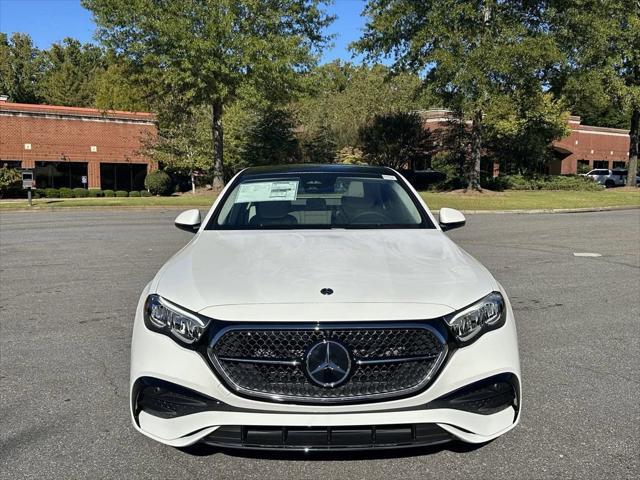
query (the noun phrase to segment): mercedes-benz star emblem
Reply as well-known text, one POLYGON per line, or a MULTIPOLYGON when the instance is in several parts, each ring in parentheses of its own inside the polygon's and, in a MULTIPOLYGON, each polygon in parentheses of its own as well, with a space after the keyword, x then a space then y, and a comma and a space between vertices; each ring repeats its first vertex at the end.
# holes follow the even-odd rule
POLYGON ((351 368, 351 359, 348 350, 340 343, 330 340, 324 340, 311 347, 306 356, 306 368, 310 379, 315 383, 323 387, 332 388, 336 387, 345 381, 349 375, 351 368))

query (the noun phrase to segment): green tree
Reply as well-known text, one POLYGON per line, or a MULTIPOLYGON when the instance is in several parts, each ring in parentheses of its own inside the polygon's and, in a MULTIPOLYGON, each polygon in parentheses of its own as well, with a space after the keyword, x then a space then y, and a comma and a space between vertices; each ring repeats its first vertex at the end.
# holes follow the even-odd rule
POLYGON ((195 176, 201 172, 207 171, 210 163, 211 144, 210 115, 209 110, 203 107, 197 107, 187 115, 182 116, 182 122, 166 126, 161 130, 157 139, 146 142, 145 151, 153 160, 163 165, 166 170, 191 177, 192 193, 195 193, 195 176))
POLYGON ((126 59, 121 58, 113 53, 109 53, 104 60, 107 65, 106 69, 97 75, 95 87, 96 88, 94 104, 96 108, 104 110, 147 111, 151 109, 151 105, 149 100, 150 94, 144 90, 144 83, 135 81, 139 74, 127 63, 126 59))
POLYGON ((300 146, 298 140, 294 134, 294 124, 289 112, 281 108, 268 108, 256 116, 247 133, 247 142, 244 157, 247 165, 264 165, 290 163, 294 163, 300 160, 300 146))
POLYGON ((298 123, 303 126, 305 135, 311 137, 319 135, 331 134, 337 149, 356 146, 359 140, 358 133, 361 127, 371 121, 375 115, 391 112, 407 111, 420 109, 427 103, 420 95, 420 78, 416 75, 407 73, 391 77, 389 68, 381 65, 367 66, 358 66, 337 61, 319 67, 306 76, 306 95, 300 97, 293 106, 298 123))
POLYGON ((0 199, 4 195, 10 192, 15 191, 19 191, 21 186, 21 182, 22 176, 19 170, 10 168, 4 166, 0 168, 0 199))
POLYGON ((549 7, 546 13, 550 31, 556 37, 558 45, 565 51, 568 61, 559 74, 561 88, 571 84, 567 79, 586 84, 587 89, 598 93, 603 98, 602 102, 624 112, 628 112, 630 131, 629 168, 628 185, 635 186, 635 173, 638 168, 638 154, 640 135, 640 2, 636 0, 549 0, 549 7))
POLYGON ((307 163, 332 163, 335 159, 337 152, 335 138, 335 134, 327 122, 311 134, 301 134, 301 148, 302 160, 307 163))
POLYGON ((424 128, 420 115, 416 113, 389 113, 378 115, 368 124, 360 129, 360 139, 365 159, 371 164, 387 166, 396 169, 402 169, 406 168, 413 169, 416 164, 420 164, 429 158, 430 151, 434 148, 430 132, 424 128))
POLYGON ((100 37, 106 44, 125 56, 145 74, 145 79, 161 97, 159 101, 161 107, 175 114, 205 105, 211 110, 212 128, 214 186, 221 186, 224 182, 223 143, 223 109, 235 100, 243 87, 250 85, 262 92, 269 92, 270 99, 287 98, 295 87, 300 73, 314 65, 319 51, 328 40, 322 32, 332 19, 322 11, 322 0, 185 0, 180 2, 149 0, 82 0, 82 5, 93 12, 100 37))
POLYGON ((94 105, 96 90, 96 81, 99 74, 104 70, 103 53, 101 48, 91 44, 83 44, 77 40, 70 38, 66 38, 60 43, 55 43, 47 50, 43 52, 44 66, 44 72, 39 88, 42 98, 48 103, 57 105, 89 107, 94 105))
POLYGON ((31 37, 27 34, 15 33, 9 38, 6 33, 0 33, 0 94, 7 94, 11 101, 22 103, 37 103, 41 101, 38 91, 38 84, 42 75, 43 66, 40 51, 34 47, 31 37))
POLYGON ((500 171, 506 173, 517 173, 527 175, 542 173, 552 156, 551 145, 553 140, 567 136, 570 132, 568 125, 568 113, 564 103, 555 99, 551 94, 538 91, 531 92, 517 91, 512 94, 499 97, 488 106, 486 114, 486 145, 489 157, 500 163, 500 171))
POLYGON ((468 188, 480 190, 480 164, 485 116, 489 104, 497 95, 507 94, 519 89, 542 89, 542 73, 557 62, 560 56, 551 37, 546 31, 542 22, 544 1, 458 0, 434 0, 426 2, 407 0, 369 0, 365 10, 368 20, 363 37, 353 45, 355 49, 366 54, 369 61, 385 56, 393 58, 395 71, 410 71, 425 74, 424 86, 440 99, 442 105, 462 114, 472 122, 470 134, 471 166, 468 172, 468 188))

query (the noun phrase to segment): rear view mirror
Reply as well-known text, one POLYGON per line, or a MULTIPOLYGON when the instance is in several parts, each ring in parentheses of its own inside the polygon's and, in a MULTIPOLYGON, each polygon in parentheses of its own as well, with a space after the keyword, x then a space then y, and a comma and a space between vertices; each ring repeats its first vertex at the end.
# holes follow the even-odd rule
POLYGON ((463 213, 457 210, 449 208, 441 208, 439 212, 439 223, 443 231, 445 231, 461 227, 465 225, 466 219, 463 213))
POLYGON ((183 212, 178 215, 175 220, 175 226, 180 229, 194 233, 200 228, 201 222, 201 217, 199 209, 192 209, 183 212))

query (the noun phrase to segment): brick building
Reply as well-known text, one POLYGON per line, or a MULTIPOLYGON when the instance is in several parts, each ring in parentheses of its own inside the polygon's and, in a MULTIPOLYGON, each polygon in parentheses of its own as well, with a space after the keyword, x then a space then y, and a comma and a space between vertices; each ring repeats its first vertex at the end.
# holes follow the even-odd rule
POLYGON ((140 151, 146 139, 154 139, 157 133, 155 117, 152 113, 113 111, 102 111, 97 109, 13 103, 7 101, 5 97, 0 97, 0 165, 34 170, 37 188, 83 187, 82 176, 88 180, 87 188, 96 188, 120 190, 143 190, 144 178, 148 172, 158 167, 140 151))
MULTIPOLYGON (((547 173, 554 175, 584 173, 594 168, 607 168, 611 169, 627 167, 630 143, 630 139, 628 130, 582 125, 580 116, 571 116, 568 122, 571 132, 567 137, 553 142, 552 147, 555 159, 550 162, 547 173)), ((450 110, 428 110, 421 113, 426 128, 436 130, 447 126, 448 122, 452 119, 450 110)))
POLYGON ((610 169, 627 168, 630 143, 630 139, 628 130, 582 125, 580 116, 572 116, 569 120, 570 134, 561 140, 555 141, 552 145, 556 159, 549 164, 549 174, 569 174, 584 173, 595 168, 606 168, 610 169))

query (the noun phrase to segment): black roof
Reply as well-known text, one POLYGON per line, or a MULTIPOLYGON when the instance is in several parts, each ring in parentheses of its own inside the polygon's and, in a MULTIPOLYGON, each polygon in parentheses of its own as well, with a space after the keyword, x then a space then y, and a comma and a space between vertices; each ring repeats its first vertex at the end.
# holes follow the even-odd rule
POLYGON ((381 174, 391 174, 396 173, 388 167, 341 164, 310 164, 298 164, 278 165, 254 167, 250 167, 242 171, 241 176, 265 175, 296 173, 343 173, 366 174, 380 175, 381 174))

